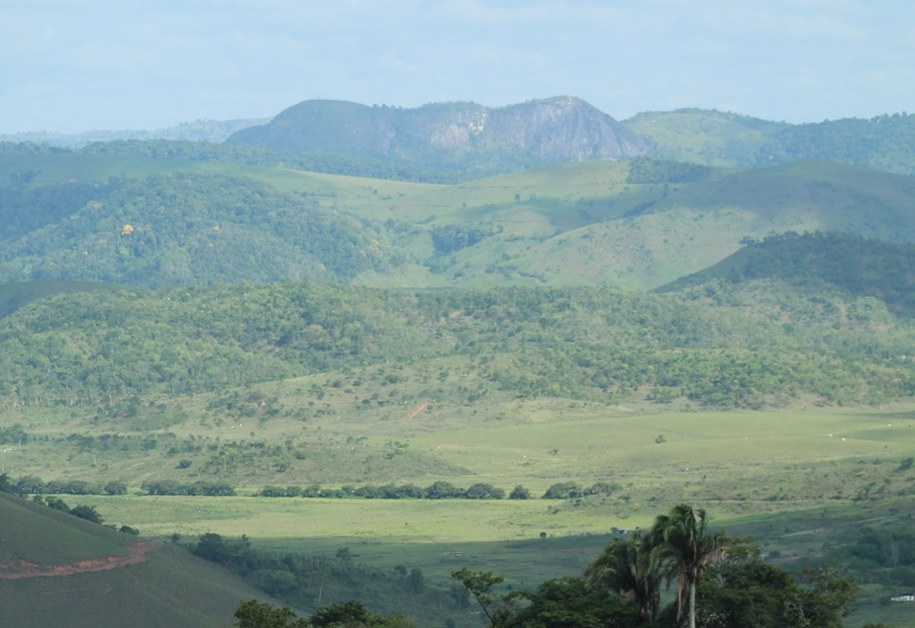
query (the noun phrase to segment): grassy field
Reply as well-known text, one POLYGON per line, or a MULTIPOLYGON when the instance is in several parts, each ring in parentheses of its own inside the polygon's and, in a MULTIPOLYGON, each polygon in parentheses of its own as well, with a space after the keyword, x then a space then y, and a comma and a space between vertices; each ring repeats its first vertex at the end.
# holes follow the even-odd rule
MULTIPOLYGON (((321 375, 325 396, 316 405, 307 393, 316 378, 304 378, 247 389, 259 410, 252 416, 230 413, 215 394, 168 400, 168 410, 124 420, 95 418, 64 408, 6 410, 0 428, 17 423, 40 439, 0 446, 0 469, 15 477, 28 473, 50 480, 126 481, 127 496, 63 496, 67 504, 93 504, 109 524, 134 526, 145 536, 169 538, 176 533, 189 542, 204 532, 251 537, 257 548, 329 556, 346 546, 357 561, 389 569, 419 567, 430 581, 447 584, 451 572, 463 566, 503 573, 516 585, 531 586, 548 578, 579 573, 607 542, 612 530, 650 526, 654 517, 682 500, 709 510, 714 524, 738 535, 754 535, 768 558, 789 565, 818 555, 850 536, 867 520, 904 525, 915 489, 915 469, 905 468, 904 461, 915 454, 915 408, 909 405, 882 409, 800 409, 759 412, 657 412, 652 405, 622 406, 563 400, 519 400, 495 396, 465 405, 450 394, 414 413, 426 400, 415 376, 400 393, 402 402, 367 409, 361 400, 367 391, 329 385, 321 375), (484 481, 510 492, 518 484, 530 489, 532 500, 399 500, 268 498, 252 496, 264 486, 412 483, 424 487, 440 479, 461 487, 484 481), (142 495, 138 485, 149 478, 228 480, 237 487, 240 496, 219 498, 142 495), (608 483, 610 493, 569 500, 539 499, 556 482, 608 483), (117 433, 120 445, 99 448, 104 436, 117 433), (174 452, 189 443, 205 443, 198 452, 174 452), (272 406, 284 411, 261 422, 272 406), (302 409, 310 410, 307 421, 296 417, 302 409), (192 461, 187 469, 178 468, 183 457, 192 461), (243 443, 264 443, 250 450, 243 443)), ((427 377, 449 390, 463 375, 459 363, 430 363, 427 377)), ((866 590, 864 618, 884 617, 880 602, 894 591, 866 590)))
MULTIPOLYGON (((422 486, 442 478, 462 487, 487 481, 508 491, 518 483, 530 489, 535 500, 396 500, 264 498, 250 496, 261 487, 253 483, 241 488, 242 496, 219 498, 144 496, 134 487, 123 497, 82 496, 70 499, 96 506, 109 522, 137 527, 144 535, 168 537, 175 532, 190 540, 207 531, 235 537, 247 533, 260 548, 332 556, 338 548, 348 547, 359 561, 391 568, 397 565, 418 566, 431 578, 446 582, 451 571, 465 565, 504 573, 520 585, 578 572, 606 543, 612 528, 631 529, 650 525, 655 516, 681 500, 707 508, 716 524, 737 535, 753 535, 763 546, 764 554, 788 563, 815 555, 829 542, 844 538, 865 519, 893 521, 911 510, 915 470, 900 470, 902 461, 915 453, 915 413, 909 406, 884 410, 841 410, 761 412, 668 412, 653 414, 629 408, 602 408, 586 404, 504 403, 496 416, 475 416, 461 429, 458 411, 421 413, 409 420, 372 421, 356 414, 313 428, 317 444, 339 442, 331 430, 365 431, 367 448, 395 439, 409 444, 408 452, 437 462, 417 477, 402 476, 397 480, 422 486), (538 499, 546 488, 559 481, 613 483, 611 494, 572 500, 538 499)), ((227 438, 243 426, 186 423, 169 429, 205 431, 212 438, 227 438)), ((257 436, 276 441, 287 435, 282 421, 270 422, 257 436)), ((309 478, 286 472, 270 483, 308 485, 309 478)))

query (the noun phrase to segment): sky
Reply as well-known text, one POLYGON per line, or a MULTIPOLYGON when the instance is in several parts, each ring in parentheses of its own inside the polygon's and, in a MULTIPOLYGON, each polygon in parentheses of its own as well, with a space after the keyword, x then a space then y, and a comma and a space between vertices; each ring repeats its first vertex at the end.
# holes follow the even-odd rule
POLYGON ((0 0, 0 133, 47 131, 70 133, 103 129, 159 129, 199 119, 224 120, 270 117, 303 100, 320 98, 408 107, 434 102, 469 101, 496 107, 559 95, 577 96, 620 121, 640 112, 699 107, 797 123, 915 110, 915 2, 905 0, 99 0, 0 0))

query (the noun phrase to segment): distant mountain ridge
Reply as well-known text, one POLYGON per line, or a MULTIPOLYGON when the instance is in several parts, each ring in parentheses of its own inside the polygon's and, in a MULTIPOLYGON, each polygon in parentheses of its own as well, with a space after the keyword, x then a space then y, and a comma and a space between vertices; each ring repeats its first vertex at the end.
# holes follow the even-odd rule
POLYGON ((648 154, 656 158, 686 161, 714 166, 755 168, 808 159, 829 160, 902 174, 915 174, 915 115, 904 113, 885 114, 868 119, 852 118, 800 124, 769 121, 733 113, 692 108, 671 111, 639 113, 621 123, 640 137, 649 145, 648 154))
POLYGON ((226 142, 308 153, 334 154, 365 158, 383 158, 409 163, 461 164, 491 169, 493 163, 503 164, 501 170, 563 162, 596 159, 625 159, 644 154, 647 146, 640 138, 611 117, 578 98, 561 96, 498 108, 490 108, 472 103, 439 103, 410 109, 382 106, 373 107, 345 101, 313 100, 302 102, 281 112, 268 124, 250 127, 234 133, 226 142))
POLYGON ((78 133, 61 133, 50 131, 34 131, 0 135, 0 142, 29 142, 62 147, 78 148, 94 142, 108 142, 122 140, 161 140, 221 143, 235 132, 243 128, 267 122, 269 118, 218 120, 202 119, 183 123, 170 127, 151 130, 95 130, 78 133))

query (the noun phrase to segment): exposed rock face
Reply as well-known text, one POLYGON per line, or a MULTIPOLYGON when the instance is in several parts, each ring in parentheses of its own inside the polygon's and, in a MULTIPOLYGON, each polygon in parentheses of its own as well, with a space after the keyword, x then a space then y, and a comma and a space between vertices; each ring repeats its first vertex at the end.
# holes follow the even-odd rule
POLYGON ((498 108, 489 108, 471 103, 439 103, 412 109, 367 106, 342 101, 305 101, 282 112, 268 124, 241 130, 229 138, 230 142, 303 152, 389 159, 408 162, 458 163, 468 161, 491 163, 495 160, 503 160, 515 166, 593 159, 623 159, 645 154, 646 146, 643 140, 610 117, 580 99, 562 96, 498 108))

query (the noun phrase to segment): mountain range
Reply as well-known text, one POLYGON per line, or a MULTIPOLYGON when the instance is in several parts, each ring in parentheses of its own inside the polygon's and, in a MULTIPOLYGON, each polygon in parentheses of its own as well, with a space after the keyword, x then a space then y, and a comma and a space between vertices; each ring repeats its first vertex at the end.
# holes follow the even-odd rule
MULTIPOLYGON (((796 126, 703 109, 644 113, 620 122, 576 98, 556 97, 500 108, 453 102, 408 109, 308 100, 264 120, 192 124, 170 132, 90 134, 77 139, 42 136, 0 144, 0 398, 1 490, 27 484, 99 492, 113 480, 124 489, 104 504, 159 508, 159 496, 139 496, 148 482, 223 482, 246 493, 209 521, 195 506, 185 529, 243 517, 236 507, 271 493, 320 495, 323 486, 496 480, 506 486, 587 477, 621 493, 567 501, 532 518, 537 530, 563 530, 560 519, 590 515, 604 527, 670 498, 708 499, 743 516, 765 512, 772 558, 789 528, 770 509, 807 509, 802 529, 822 530, 827 499, 852 513, 891 496, 907 499, 911 411, 915 390, 915 118, 904 114, 796 126), (815 414, 807 439, 821 450, 811 462, 787 446, 783 464, 767 462, 779 422, 815 414), (733 447, 733 456, 758 448, 759 463, 699 462, 710 451, 733 447), (611 464, 598 432, 631 452, 611 464), (642 437, 624 433, 636 417, 651 419, 642 437), (729 422, 740 440, 718 440, 714 430, 729 422), (648 464, 645 483, 627 467, 648 464), (550 427, 574 430, 559 443, 550 427), (540 444, 518 448, 522 433, 540 444), (854 429, 840 427, 859 408, 854 429)), ((0 493, 0 589, 6 620, 16 625, 226 625, 237 603, 261 596, 250 583, 310 610, 329 601, 335 576, 341 602, 356 596, 422 613, 432 604, 405 587, 411 559, 397 555, 386 575, 338 569, 349 548, 331 562, 287 555, 283 565, 308 565, 310 580, 292 583, 280 561, 244 564, 246 583, 192 557, 175 542, 152 543, 58 512, 50 496, 28 501, 0 493)), ((544 532, 522 551, 540 556, 557 541, 544 532)), ((410 513, 394 516, 395 536, 416 534, 410 513)), ((450 570, 437 542, 423 568, 450 570)), ((907 576, 895 562, 881 595, 907 576)), ((295 534, 308 534, 308 515, 296 519, 295 534)))

